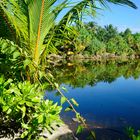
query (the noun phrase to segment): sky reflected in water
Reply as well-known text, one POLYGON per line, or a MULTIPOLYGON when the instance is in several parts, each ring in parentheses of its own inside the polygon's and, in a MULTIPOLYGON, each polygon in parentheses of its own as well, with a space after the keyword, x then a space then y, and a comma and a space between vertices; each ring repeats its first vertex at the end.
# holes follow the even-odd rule
MULTIPOLYGON (((81 113, 81 115, 85 117, 87 121, 91 125, 100 126, 106 128, 118 128, 122 127, 131 126, 135 128, 140 129, 140 78, 134 79, 133 77, 125 78, 120 74, 121 75, 111 82, 104 82, 101 80, 92 86, 88 84, 83 87, 75 87, 69 84, 62 83, 59 85, 64 86, 68 89, 68 93, 64 93, 69 99, 74 98, 79 104, 79 108, 75 108, 81 113)), ((60 101, 60 97, 55 95, 53 91, 45 94, 50 99, 54 100, 55 102, 60 101)), ((65 120, 69 119, 73 117, 73 113, 66 113, 61 115, 65 118, 65 120)))

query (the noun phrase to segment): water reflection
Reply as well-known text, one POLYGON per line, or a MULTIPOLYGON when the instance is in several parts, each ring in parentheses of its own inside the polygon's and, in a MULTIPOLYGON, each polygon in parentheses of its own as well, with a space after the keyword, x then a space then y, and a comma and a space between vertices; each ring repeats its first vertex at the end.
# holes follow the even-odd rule
MULTIPOLYGON (((74 98, 81 105, 77 109, 87 120, 91 128, 97 128, 119 130, 127 126, 132 126, 137 129, 140 129, 140 108, 139 104, 140 100, 140 60, 134 60, 132 61, 116 61, 94 62, 90 61, 81 63, 74 63, 70 66, 67 66, 67 64, 63 64, 57 67, 53 67, 52 73, 55 75, 56 79, 61 86, 66 86, 69 92, 65 94, 69 98, 74 98)), ((69 113, 65 114, 62 114, 64 120, 69 122, 73 115, 74 114, 69 113)), ((55 101, 59 101, 60 97, 57 97, 52 94, 47 94, 47 97, 55 101)), ((75 124, 71 122, 73 126, 75 124)))
POLYGON ((140 75, 140 60, 123 61, 119 61, 111 60, 112 61, 94 62, 96 61, 80 62, 73 62, 69 67, 69 63, 58 65, 60 66, 50 67, 50 68, 57 81, 61 84, 64 83, 69 85, 73 87, 74 88, 79 87, 83 87, 87 85, 88 85, 92 86, 101 81, 110 83, 114 81, 118 78, 122 76, 126 79, 133 77, 134 79, 138 79, 140 75))

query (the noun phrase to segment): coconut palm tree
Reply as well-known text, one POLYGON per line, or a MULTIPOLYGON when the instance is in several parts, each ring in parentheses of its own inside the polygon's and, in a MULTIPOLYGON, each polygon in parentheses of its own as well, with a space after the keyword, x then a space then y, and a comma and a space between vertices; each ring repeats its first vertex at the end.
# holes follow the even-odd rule
POLYGON ((97 1, 91 0, 81 0, 77 2, 77 1, 64 0, 58 1, 60 0, 1 0, 0 3, 0 15, 1 13, 5 25, 6 23, 7 27, 14 37, 15 39, 15 43, 19 45, 22 49, 22 50, 26 52, 26 56, 28 55, 33 63, 32 63, 35 68, 38 68, 39 64, 44 60, 42 59, 46 59, 46 52, 51 51, 55 48, 51 42, 54 36, 53 31, 51 35, 50 36, 50 31, 54 30, 65 29, 65 26, 70 24, 74 22, 78 24, 79 24, 82 18, 82 16, 85 12, 90 11, 92 15, 94 10, 95 13, 96 7, 96 1, 100 2, 102 5, 106 5, 106 2, 110 2, 116 4, 127 5, 136 8, 135 4, 128 0, 95 0, 97 1), (49 39, 44 43, 45 38, 49 39), (47 38, 47 35, 49 35, 49 38, 47 38))

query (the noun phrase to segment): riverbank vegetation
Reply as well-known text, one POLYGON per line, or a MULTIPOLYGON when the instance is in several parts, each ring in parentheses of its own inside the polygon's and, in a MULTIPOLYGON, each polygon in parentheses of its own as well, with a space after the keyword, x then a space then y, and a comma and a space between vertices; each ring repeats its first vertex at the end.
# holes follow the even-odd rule
POLYGON ((90 23, 85 23, 80 26, 80 28, 76 26, 71 27, 74 32, 70 37, 68 35, 69 41, 63 45, 58 43, 62 41, 56 42, 56 44, 58 44, 57 48, 64 57, 69 57, 90 58, 94 59, 109 58, 115 58, 119 57, 124 58, 139 58, 140 54, 140 33, 132 33, 132 32, 128 27, 125 31, 121 32, 118 31, 117 28, 110 24, 103 27, 100 26, 93 22, 88 22, 90 23))
MULTIPOLYGON (((19 133, 19 137, 27 139, 45 139, 39 135, 45 129, 50 130, 52 124, 55 123, 60 124, 61 120, 59 115, 63 104, 66 100, 70 105, 69 110, 73 110, 76 114, 77 119, 85 125, 84 119, 76 111, 73 107, 73 104, 78 105, 74 99, 68 100, 61 92, 55 78, 51 73, 47 71, 48 67, 46 61, 48 54, 55 53, 60 53, 61 48, 63 51, 67 47, 68 50, 74 51, 78 54, 85 48, 90 51, 87 53, 96 54, 99 52, 91 48, 90 44, 105 44, 99 38, 93 39, 93 32, 91 35, 88 29, 81 27, 81 18, 83 13, 87 12, 93 15, 96 13, 96 3, 90 0, 82 0, 79 2, 72 3, 68 0, 64 0, 60 2, 56 0, 46 1, 48 0, 7 0, 9 1, 1 0, 0 3, 0 105, 1 117, 0 124, 2 127, 1 135, 5 136, 4 128, 7 127, 13 132, 10 128, 11 124, 15 124, 17 133, 19 133), (61 107, 48 100, 43 100, 43 93, 50 85, 57 89, 62 96, 61 101, 61 107), (56 22, 61 13, 64 9, 69 10, 56 22), (77 33, 77 29, 81 29, 79 33, 77 33), (86 38, 84 32, 87 32, 86 38), (74 50, 70 49, 74 47, 74 50)), ((127 0, 123 1, 109 1, 108 2, 130 6, 134 8, 138 8, 133 3, 127 0)), ((99 2, 104 6, 104 2, 99 0, 99 2)), ((68 53, 64 51, 61 52, 68 53)))

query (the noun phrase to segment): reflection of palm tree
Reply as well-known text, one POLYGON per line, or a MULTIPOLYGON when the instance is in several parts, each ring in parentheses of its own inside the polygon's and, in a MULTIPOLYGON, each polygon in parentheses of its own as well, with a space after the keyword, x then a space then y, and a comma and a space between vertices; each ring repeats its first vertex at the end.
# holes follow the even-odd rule
POLYGON ((52 67, 52 74, 56 76, 56 80, 59 81, 59 84, 63 83, 66 84, 70 85, 75 88, 76 87, 83 87, 87 85, 88 85, 92 86, 101 81, 110 83, 114 81, 118 78, 122 76, 127 79, 128 78, 132 77, 134 78, 138 78, 140 75, 140 69, 139 64, 140 66, 140 61, 135 61, 133 60, 126 63, 122 62, 108 61, 110 62, 103 62, 99 64, 95 62, 82 63, 73 65, 74 66, 70 68, 72 69, 67 68, 66 66, 62 67, 59 70, 59 67, 55 70, 54 71, 52 67), (65 78, 64 76, 65 74, 65 78))

